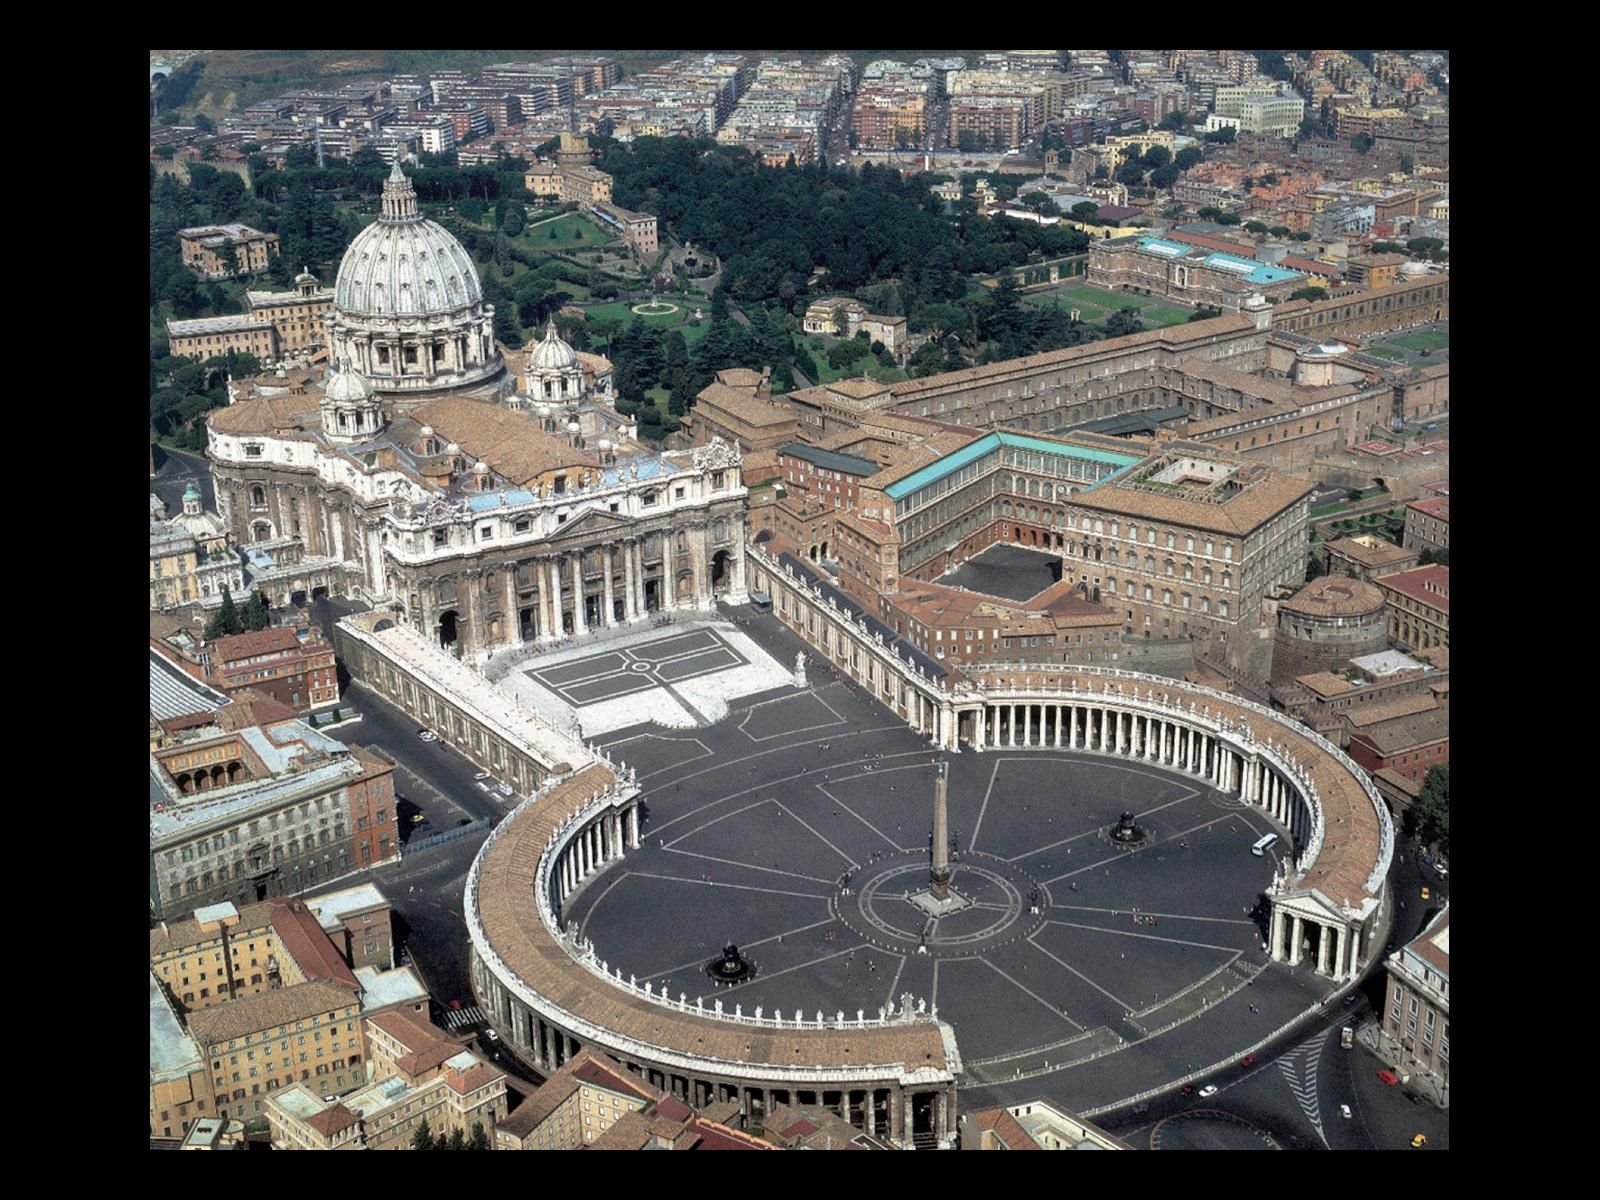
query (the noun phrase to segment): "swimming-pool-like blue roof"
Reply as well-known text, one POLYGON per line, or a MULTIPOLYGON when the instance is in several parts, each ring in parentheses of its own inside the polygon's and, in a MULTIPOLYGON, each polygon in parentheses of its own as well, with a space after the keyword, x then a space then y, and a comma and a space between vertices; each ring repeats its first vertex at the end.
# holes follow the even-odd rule
POLYGON ((1064 457, 1084 459, 1125 468, 1140 462, 1140 457, 1068 445, 1019 434, 996 432, 979 439, 885 488, 885 493, 889 499, 897 501, 963 467, 1003 445, 1064 457))

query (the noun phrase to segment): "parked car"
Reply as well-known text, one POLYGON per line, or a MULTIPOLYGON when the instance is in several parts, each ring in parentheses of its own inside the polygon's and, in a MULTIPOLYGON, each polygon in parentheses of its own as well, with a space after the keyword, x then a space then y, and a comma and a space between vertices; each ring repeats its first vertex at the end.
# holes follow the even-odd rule
POLYGON ((1217 1093, 1218 1089, 1217 1085, 1207 1085, 1199 1090, 1199 1096, 1203 1098, 1209 1097, 1217 1093))
POLYGON ((1424 1148, 1427 1143, 1427 1138, 1422 1132, 1417 1132, 1410 1141, 1411 1148, 1417 1149, 1424 1148))
POLYGON ((1352 1119, 1352 1111, 1349 1104, 1340 1104, 1340 1114, 1343 1119, 1352 1119))
POLYGON ((1395 1073, 1386 1068, 1378 1070, 1377 1075, 1378 1079, 1387 1086, 1397 1086, 1399 1081, 1395 1073))
POLYGON ((1258 1061, 1258 1056, 1251 1052, 1242 1058, 1239 1065, 1244 1068, 1248 1068, 1254 1066, 1258 1061))
POLYGON ((422 812, 412 814, 411 819, 412 824, 420 824, 428 820, 422 812))
POLYGON ((1431 899, 1431 889, 1427 886, 1421 886, 1420 897, 1423 900, 1427 900, 1431 899))
POLYGON ((481 771, 474 774, 474 780, 484 780, 490 778, 490 773, 481 771))
POLYGON ((514 795, 514 790, 510 785, 503 783, 498 783, 497 790, 502 796, 509 797, 514 795))
POLYGON ((426 729, 417 731, 419 739, 425 742, 435 742, 439 741, 439 735, 426 729))

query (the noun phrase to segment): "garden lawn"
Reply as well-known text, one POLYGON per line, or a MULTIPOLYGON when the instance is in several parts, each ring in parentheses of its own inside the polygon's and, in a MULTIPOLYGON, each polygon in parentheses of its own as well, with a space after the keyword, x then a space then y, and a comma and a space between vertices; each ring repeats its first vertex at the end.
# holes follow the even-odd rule
POLYGON ((1387 339, 1391 343, 1414 351, 1443 349, 1449 347, 1449 335, 1447 331, 1424 331, 1404 336, 1387 339))
POLYGON ((1154 298, 1141 296, 1133 292, 1115 293, 1085 286, 1080 286, 1062 290, 1059 294, 1065 307, 1082 303, 1113 311, 1128 307, 1141 309, 1158 303, 1154 298))
POLYGON ((516 241, 530 250, 568 249, 608 244, 619 240, 610 231, 576 214, 567 214, 555 220, 524 231, 516 241), (552 230, 556 233, 555 239, 550 237, 552 230))

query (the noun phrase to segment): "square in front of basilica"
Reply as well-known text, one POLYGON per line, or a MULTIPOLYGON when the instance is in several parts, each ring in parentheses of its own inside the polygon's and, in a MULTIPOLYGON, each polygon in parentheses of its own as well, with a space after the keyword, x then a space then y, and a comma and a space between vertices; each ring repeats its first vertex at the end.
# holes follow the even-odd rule
POLYGON ((538 653, 505 673, 498 684, 526 705, 565 729, 576 720, 586 738, 647 722, 670 728, 695 728, 714 723, 726 716, 729 701, 793 684, 793 675, 730 622, 714 619, 618 634, 562 652, 538 653))

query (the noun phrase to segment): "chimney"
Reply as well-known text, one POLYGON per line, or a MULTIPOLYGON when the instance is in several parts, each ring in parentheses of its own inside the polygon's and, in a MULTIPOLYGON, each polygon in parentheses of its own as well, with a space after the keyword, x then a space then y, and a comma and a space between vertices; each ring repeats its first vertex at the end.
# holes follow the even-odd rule
POLYGON ((770 397, 771 393, 771 367, 768 365, 762 368, 761 377, 761 381, 758 387, 758 394, 765 395, 770 397))

